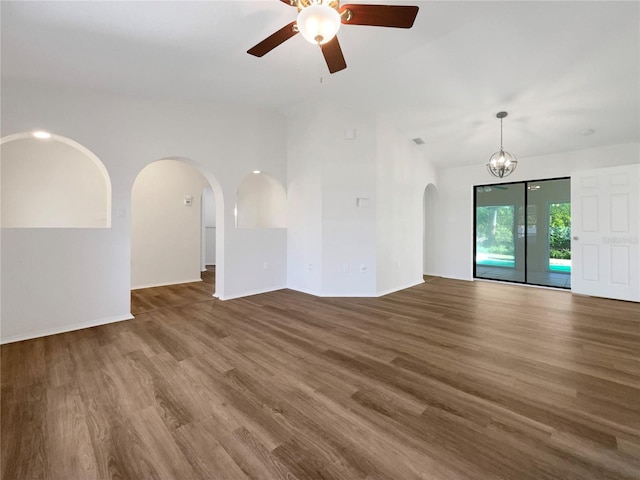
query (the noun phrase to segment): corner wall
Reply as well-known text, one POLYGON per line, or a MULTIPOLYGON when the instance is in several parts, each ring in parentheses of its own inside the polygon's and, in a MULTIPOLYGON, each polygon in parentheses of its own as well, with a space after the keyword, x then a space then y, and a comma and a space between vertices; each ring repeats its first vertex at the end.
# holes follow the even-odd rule
POLYGON ((376 199, 375 194, 375 120, 370 116, 328 103, 314 107, 296 110, 289 118, 289 144, 288 173, 289 183, 288 282, 289 288, 321 296, 374 296, 376 275, 375 234, 376 199), (356 206, 357 198, 364 199, 361 207, 356 206))
POLYGON ((359 112, 340 106, 325 104, 314 109, 305 108, 292 114, 289 121, 289 174, 288 288, 323 296, 376 296, 422 283, 424 210, 423 195, 426 185, 435 182, 435 170, 416 145, 398 133, 391 125, 367 112, 359 112))
POLYGON ((388 123, 379 119, 377 129, 377 215, 376 226, 377 248, 377 294, 381 295, 412 286, 423 282, 424 261, 423 256, 425 229, 431 229, 432 225, 425 225, 425 215, 424 194, 427 184, 436 184, 436 170, 422 152, 420 147, 400 134, 388 123))

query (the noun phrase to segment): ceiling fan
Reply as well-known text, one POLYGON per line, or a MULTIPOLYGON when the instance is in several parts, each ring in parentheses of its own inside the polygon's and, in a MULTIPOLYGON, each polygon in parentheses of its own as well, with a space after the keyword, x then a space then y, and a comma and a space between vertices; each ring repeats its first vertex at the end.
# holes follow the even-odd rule
POLYGON ((339 0, 280 0, 281 2, 298 9, 297 19, 279 30, 247 51, 251 55, 261 57, 300 32, 306 40, 320 46, 322 52, 330 72, 334 73, 346 68, 346 63, 339 43, 336 34, 341 24, 345 24, 403 28, 411 28, 417 15, 419 7, 415 6, 348 4, 340 6, 339 0))

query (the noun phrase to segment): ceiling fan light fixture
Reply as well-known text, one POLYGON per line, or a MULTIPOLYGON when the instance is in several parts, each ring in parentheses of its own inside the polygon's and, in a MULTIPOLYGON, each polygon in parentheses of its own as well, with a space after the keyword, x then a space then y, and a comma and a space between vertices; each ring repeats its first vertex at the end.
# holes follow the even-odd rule
POLYGON ((501 124, 501 133, 500 150, 492 155, 491 156, 489 161, 486 166, 489 173, 496 177, 501 178, 508 176, 516 169, 518 161, 516 156, 510 152, 504 151, 502 144, 502 119, 509 114, 506 112, 500 112, 495 116, 500 119, 501 124))
POLYGON ((332 40, 339 30, 341 23, 340 15, 337 10, 326 4, 322 3, 316 3, 302 9, 299 13, 297 19, 297 26, 299 31, 308 42, 318 45, 324 44, 332 40))

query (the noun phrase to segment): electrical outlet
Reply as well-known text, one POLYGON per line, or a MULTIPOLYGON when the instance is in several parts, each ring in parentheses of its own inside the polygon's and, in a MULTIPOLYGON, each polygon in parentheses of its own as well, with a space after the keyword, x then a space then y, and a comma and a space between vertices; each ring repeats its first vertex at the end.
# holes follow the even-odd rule
POLYGON ((308 270, 311 271, 312 269, 312 265, 310 262, 308 265, 308 270))
POLYGON ((344 273, 348 273, 349 271, 349 264, 347 263, 343 265, 343 271, 344 273))

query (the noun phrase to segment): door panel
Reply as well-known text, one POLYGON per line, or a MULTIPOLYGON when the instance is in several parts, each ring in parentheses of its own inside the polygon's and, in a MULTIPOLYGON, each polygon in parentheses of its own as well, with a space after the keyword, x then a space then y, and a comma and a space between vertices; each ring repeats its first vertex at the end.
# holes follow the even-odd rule
POLYGON ((639 197, 640 165, 625 166, 572 173, 572 250, 574 254, 574 263, 572 291, 576 293, 625 300, 640 301, 640 248, 638 234, 640 219, 639 197))

